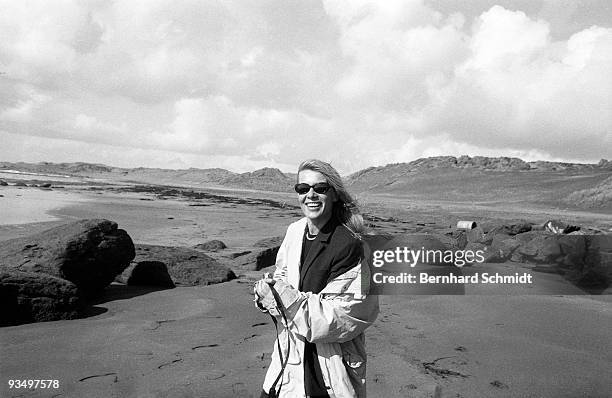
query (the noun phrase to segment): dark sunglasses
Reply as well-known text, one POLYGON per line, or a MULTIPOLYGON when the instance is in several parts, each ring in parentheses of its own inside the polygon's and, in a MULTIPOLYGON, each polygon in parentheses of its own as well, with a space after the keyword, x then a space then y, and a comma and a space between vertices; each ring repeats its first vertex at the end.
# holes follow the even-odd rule
POLYGON ((328 183, 324 182, 320 183, 316 183, 315 185, 311 185, 304 183, 300 183, 295 185, 294 187, 295 191, 299 194, 305 194, 309 192, 312 187, 314 191, 314 192, 318 194, 323 194, 327 193, 330 188, 332 188, 328 183))

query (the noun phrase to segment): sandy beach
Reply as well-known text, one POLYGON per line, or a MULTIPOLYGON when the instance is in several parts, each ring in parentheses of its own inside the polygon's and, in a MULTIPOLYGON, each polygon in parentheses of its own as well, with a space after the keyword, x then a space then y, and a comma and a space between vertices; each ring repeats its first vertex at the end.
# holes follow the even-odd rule
POLYGON ((53 210, 81 202, 89 200, 82 195, 61 190, 48 190, 16 187, 15 186, 5 187, 0 191, 2 195, 2 206, 0 209, 0 225, 7 225, 24 224, 37 222, 61 220, 63 218, 50 214, 53 210))
MULTIPOLYGON (((258 397, 276 333, 270 318, 254 309, 250 289, 261 273, 236 269, 238 279, 217 285, 158 290, 114 284, 107 288, 105 295, 95 301, 84 319, 29 324, 0 328, 2 397, 258 397), (8 390, 7 379, 59 379, 58 390, 8 390)), ((612 323, 611 296, 565 296, 548 294, 547 285, 535 286, 531 295, 413 296, 380 296, 381 312, 375 324, 367 331, 368 371, 368 394, 372 397, 433 397, 437 390, 439 397, 607 397, 612 389, 612 341, 609 330, 612 323)), ((0 240, 23 235, 60 223, 81 218, 104 218, 115 220, 138 243, 189 247, 213 239, 220 239, 235 251, 263 238, 283 235, 287 225, 297 217, 294 210, 256 204, 196 202, 182 198, 156 198, 139 193, 81 189, 71 193, 30 189, 4 191, 4 199, 17 200, 39 210, 23 221, 39 223, 0 226, 0 240)))

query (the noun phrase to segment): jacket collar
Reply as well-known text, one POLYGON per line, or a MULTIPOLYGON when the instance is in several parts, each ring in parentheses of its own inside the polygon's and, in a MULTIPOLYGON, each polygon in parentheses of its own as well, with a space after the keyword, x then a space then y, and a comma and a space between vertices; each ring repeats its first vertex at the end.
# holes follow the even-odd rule
POLYGON ((335 216, 332 216, 330 219, 319 232, 317 235, 317 241, 321 242, 322 243, 328 243, 331 238, 331 236, 335 230, 335 229, 338 224, 338 222, 335 216))

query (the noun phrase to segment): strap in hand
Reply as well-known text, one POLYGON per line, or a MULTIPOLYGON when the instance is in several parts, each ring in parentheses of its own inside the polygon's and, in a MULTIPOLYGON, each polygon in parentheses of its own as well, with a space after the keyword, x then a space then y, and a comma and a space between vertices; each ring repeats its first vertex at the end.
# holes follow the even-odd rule
POLYGON ((275 288, 271 284, 269 286, 277 304, 277 308, 281 315, 284 321, 287 332, 287 354, 285 358, 283 358, 282 349, 280 343, 280 338, 278 330, 278 322, 274 315, 270 314, 272 318, 273 322, 275 326, 277 337, 277 346, 281 363, 281 369, 276 379, 272 385, 268 394, 270 398, 274 398, 280 395, 281 386, 276 392, 276 386, 280 380, 281 380, 288 362, 290 351, 290 342, 291 340, 289 334, 290 333, 285 311, 282 301, 278 293, 275 288))

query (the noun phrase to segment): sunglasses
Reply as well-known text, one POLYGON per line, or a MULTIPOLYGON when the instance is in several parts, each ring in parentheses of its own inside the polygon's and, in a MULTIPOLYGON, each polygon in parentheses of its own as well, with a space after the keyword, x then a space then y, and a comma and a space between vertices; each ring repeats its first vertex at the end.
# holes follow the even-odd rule
POLYGON ((313 189, 315 193, 320 194, 324 194, 328 192, 332 187, 327 183, 325 182, 321 182, 323 183, 316 183, 315 185, 311 185, 304 183, 300 183, 295 185, 294 187, 295 191, 299 194, 305 194, 309 192, 311 188, 313 189))

